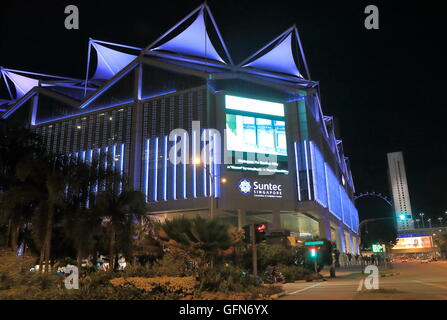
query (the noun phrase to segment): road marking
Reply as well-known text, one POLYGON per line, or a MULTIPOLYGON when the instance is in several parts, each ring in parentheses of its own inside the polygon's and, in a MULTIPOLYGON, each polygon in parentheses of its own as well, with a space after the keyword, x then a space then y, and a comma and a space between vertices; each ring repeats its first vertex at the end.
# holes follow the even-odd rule
POLYGON ((436 284, 422 281, 418 280, 411 280, 414 282, 429 286, 431 286, 443 289, 447 289, 447 286, 445 285, 436 284))
POLYGON ((306 287, 293 292, 287 294, 291 295, 302 292, 307 290, 318 286, 322 284, 323 283, 318 283, 316 284, 315 284, 311 286, 306 287))
POLYGON ((357 289, 357 291, 362 291, 362 287, 363 285, 364 279, 361 279, 359 285, 357 289))

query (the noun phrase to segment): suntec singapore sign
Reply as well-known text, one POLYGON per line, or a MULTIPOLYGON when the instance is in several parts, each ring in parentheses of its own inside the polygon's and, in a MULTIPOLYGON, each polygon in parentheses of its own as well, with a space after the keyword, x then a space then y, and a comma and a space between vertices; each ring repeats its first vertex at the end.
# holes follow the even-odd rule
POLYGON ((252 181, 248 179, 244 178, 239 181, 238 186, 238 190, 244 195, 252 195, 256 198, 282 198, 282 184, 268 183, 263 183, 256 180, 252 181))

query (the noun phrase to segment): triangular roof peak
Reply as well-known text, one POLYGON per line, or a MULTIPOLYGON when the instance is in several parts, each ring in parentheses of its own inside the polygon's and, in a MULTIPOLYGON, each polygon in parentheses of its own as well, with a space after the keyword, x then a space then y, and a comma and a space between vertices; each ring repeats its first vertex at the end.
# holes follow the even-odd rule
POLYGON ((215 63, 223 65, 234 65, 213 16, 208 6, 204 3, 195 9, 184 18, 165 33, 144 49, 144 53, 158 55, 181 60, 183 57, 198 62, 215 63))
POLYGON ((90 50, 93 46, 97 54, 97 63, 95 72, 91 79, 100 79, 107 80, 111 78, 120 71, 138 56, 137 54, 130 54, 108 47, 108 46, 128 49, 132 49, 134 51, 141 51, 141 48, 135 47, 114 43, 97 40, 89 38, 89 54, 88 65, 90 60, 90 50))
POLYGON ((45 74, 26 71, 6 68, 0 67, 1 75, 4 81, 10 95, 11 100, 17 100, 25 95, 35 87, 40 85, 45 86, 59 85, 60 86, 69 86, 75 83, 80 81, 79 79, 57 76, 45 74), (8 82, 8 79, 14 87, 15 91, 15 96, 8 82))
POLYGON ((310 80, 310 75, 298 32, 296 25, 293 25, 263 47, 239 64, 239 67, 243 68, 247 68, 274 73, 278 73, 302 79, 310 80))

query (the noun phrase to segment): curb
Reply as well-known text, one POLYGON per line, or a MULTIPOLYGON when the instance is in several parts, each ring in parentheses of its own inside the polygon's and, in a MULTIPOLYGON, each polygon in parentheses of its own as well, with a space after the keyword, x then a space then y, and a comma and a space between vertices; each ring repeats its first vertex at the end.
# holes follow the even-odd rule
POLYGON ((270 298, 274 300, 276 300, 280 298, 281 297, 286 295, 286 291, 282 291, 282 292, 275 294, 271 295, 270 298))
POLYGON ((401 274, 398 272, 396 273, 394 273, 382 274, 381 277, 388 277, 397 275, 401 274))

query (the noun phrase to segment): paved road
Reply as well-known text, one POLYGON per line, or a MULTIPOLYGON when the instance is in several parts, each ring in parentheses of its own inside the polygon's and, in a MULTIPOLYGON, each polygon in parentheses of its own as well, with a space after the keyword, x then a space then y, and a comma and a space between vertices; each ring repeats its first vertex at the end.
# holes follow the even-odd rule
POLYGON ((359 286, 361 281, 365 276, 357 272, 349 272, 337 273, 337 278, 321 282, 290 283, 283 286, 287 293, 282 299, 287 300, 338 300, 365 299, 369 300, 380 299, 397 299, 401 300, 414 299, 438 299, 447 300, 447 261, 440 261, 423 264, 417 262, 397 263, 393 265, 391 272, 398 272, 401 274, 395 276, 379 278, 379 290, 375 291, 367 290, 363 287, 359 292, 359 286))

